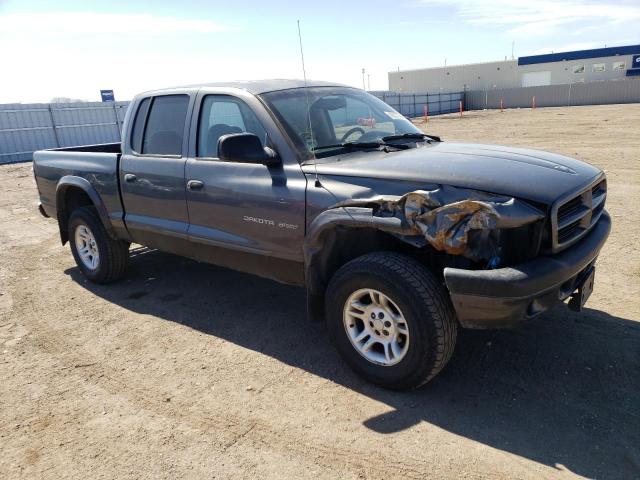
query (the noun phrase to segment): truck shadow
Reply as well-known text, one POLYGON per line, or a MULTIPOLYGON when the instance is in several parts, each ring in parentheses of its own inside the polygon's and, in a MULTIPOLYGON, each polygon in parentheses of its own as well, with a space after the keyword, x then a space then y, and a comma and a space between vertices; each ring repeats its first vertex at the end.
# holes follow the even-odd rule
POLYGON ((564 468, 590 478, 640 478, 640 323, 591 309, 579 315, 560 307, 521 329, 509 331, 461 331, 453 360, 439 377, 422 389, 410 392, 392 392, 370 385, 351 372, 341 361, 329 342, 323 325, 309 323, 305 317, 304 292, 300 289, 158 252, 140 251, 132 258, 128 279, 109 286, 92 285, 84 279, 76 267, 65 272, 93 293, 124 308, 175 322, 278 359, 285 363, 330 380, 389 405, 393 410, 380 416, 361 419, 366 427, 381 434, 393 434, 424 421, 474 441, 560 469, 564 468))

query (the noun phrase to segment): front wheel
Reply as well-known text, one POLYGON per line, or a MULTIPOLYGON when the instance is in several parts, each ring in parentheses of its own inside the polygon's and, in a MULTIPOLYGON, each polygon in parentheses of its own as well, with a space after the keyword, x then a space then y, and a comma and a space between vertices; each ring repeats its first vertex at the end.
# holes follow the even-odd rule
POLYGON ((326 297, 326 314, 330 334, 339 352, 354 371, 369 381, 388 388, 399 389, 415 388, 429 381, 443 369, 453 353, 457 331, 456 317, 446 291, 429 271, 411 257, 391 252, 377 252, 360 257, 342 266, 331 280, 326 297))
POLYGON ((68 237, 70 242, 71 250, 77 265, 86 277, 94 283, 109 283, 124 276, 128 261, 129 251, 129 244, 124 241, 111 239, 104 227, 96 210, 93 206, 83 206, 73 211, 69 219, 68 229, 68 237))

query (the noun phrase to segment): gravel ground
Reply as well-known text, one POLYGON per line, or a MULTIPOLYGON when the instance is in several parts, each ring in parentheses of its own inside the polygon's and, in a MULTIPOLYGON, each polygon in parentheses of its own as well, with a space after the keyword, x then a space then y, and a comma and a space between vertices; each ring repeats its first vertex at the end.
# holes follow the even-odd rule
POLYGON ((0 166, 0 478, 305 478, 526 479, 591 477, 607 479, 640 477, 640 166, 640 105, 473 112, 430 119, 425 129, 444 138, 540 148, 581 158, 606 170, 609 178, 608 208, 614 219, 613 232, 597 266, 596 287, 585 313, 576 314, 561 306, 522 328, 509 331, 462 331, 453 360, 441 375, 423 389, 407 393, 388 392, 365 383, 347 369, 330 346, 323 326, 306 323, 303 290, 157 252, 135 250, 127 279, 111 286, 90 285, 80 275, 67 248, 60 245, 55 222, 41 218, 35 209, 37 197, 30 164, 0 166))

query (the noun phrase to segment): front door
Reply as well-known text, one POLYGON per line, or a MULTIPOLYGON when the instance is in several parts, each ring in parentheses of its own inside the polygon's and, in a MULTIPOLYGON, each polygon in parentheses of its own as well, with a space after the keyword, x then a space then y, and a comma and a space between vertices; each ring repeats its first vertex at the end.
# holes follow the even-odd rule
POLYGON ((139 105, 134 122, 131 138, 131 152, 121 157, 120 180, 125 211, 125 222, 133 240, 138 243, 176 253, 183 253, 187 240, 188 218, 186 199, 184 170, 186 161, 186 122, 190 99, 189 95, 178 94, 176 95, 164 95, 145 98, 139 105))
POLYGON ((268 131, 248 104, 238 97, 227 95, 200 94, 196 104, 197 136, 194 155, 186 161, 187 202, 190 221, 189 239, 200 246, 202 254, 211 262, 291 283, 299 283, 303 275, 303 261, 302 248, 305 226, 305 198, 306 180, 297 162, 284 162, 276 166, 221 161, 218 157, 217 147, 218 139, 225 134, 248 132, 258 135, 264 146, 270 145, 268 131))

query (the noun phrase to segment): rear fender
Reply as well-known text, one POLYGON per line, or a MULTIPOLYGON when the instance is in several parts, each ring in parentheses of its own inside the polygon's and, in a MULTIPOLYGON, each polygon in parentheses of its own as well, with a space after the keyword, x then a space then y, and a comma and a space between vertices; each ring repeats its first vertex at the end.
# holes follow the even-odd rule
POLYGON ((86 179, 81 177, 68 175, 70 176, 64 176, 58 181, 56 189, 56 204, 57 216, 60 232, 60 236, 63 246, 68 240, 68 220, 71 212, 67 210, 66 196, 70 189, 76 188, 82 190, 88 197, 96 209, 101 220, 109 236, 116 240, 118 239, 113 226, 109 218, 108 212, 100 196, 92 184, 86 179))

